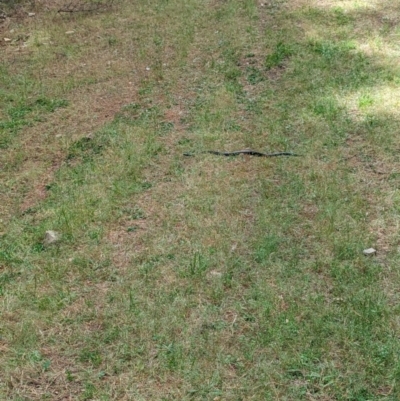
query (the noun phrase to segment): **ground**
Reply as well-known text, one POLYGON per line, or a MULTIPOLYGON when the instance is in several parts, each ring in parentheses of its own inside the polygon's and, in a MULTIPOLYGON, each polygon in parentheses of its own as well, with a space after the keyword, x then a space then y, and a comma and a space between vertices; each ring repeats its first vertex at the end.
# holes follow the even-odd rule
POLYGON ((3 6, 7 17, 0 19, 0 263, 0 398, 10 400, 243 400, 396 401, 400 396, 399 223, 399 184, 400 6, 393 1, 285 0, 260 2, 255 0, 119 1, 93 11, 57 12, 69 2, 40 0, 3 6), (268 152, 293 151, 301 157, 258 158, 249 156, 223 157, 200 152, 207 150, 236 150, 245 148, 268 152), (60 240, 50 245, 43 240, 48 229, 61 234, 60 240), (363 250, 372 247, 378 252, 366 257, 363 250))

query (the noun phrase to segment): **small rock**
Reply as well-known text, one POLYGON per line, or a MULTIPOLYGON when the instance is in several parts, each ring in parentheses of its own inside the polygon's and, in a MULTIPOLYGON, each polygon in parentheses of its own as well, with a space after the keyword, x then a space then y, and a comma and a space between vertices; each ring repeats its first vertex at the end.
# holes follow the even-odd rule
POLYGON ((363 254, 367 256, 370 256, 376 254, 376 250, 373 248, 370 248, 363 250, 363 254))
POLYGON ((4 41, 7 42, 11 42, 12 39, 8 38, 4 38, 4 41))
POLYGON ((61 236, 58 232, 51 230, 49 230, 45 232, 44 245, 50 245, 55 243, 59 241, 61 237, 61 236))
POLYGON ((31 17, 35 16, 35 13, 34 12, 30 12, 29 11, 28 16, 31 17))
POLYGON ((146 67, 146 71, 150 71, 150 67, 146 67))
POLYGON ((65 32, 66 35, 70 35, 74 33, 74 31, 73 30, 65 32))

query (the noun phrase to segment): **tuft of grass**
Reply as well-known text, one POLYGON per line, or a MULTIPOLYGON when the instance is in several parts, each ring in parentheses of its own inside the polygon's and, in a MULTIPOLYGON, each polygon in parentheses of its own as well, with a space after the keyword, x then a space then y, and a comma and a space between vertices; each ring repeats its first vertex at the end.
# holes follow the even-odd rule
POLYGON ((289 45, 285 44, 282 42, 278 42, 273 52, 272 53, 267 55, 265 59, 265 67, 267 70, 271 69, 275 67, 281 67, 283 64, 284 60, 285 60, 292 55, 292 51, 289 45))

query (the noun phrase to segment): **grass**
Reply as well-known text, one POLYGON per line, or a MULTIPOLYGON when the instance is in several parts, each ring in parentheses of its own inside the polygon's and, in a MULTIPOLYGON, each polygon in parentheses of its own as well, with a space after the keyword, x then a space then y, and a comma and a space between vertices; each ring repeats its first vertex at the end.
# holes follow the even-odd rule
POLYGON ((249 400, 394 401, 400 398, 398 233, 399 219, 398 99, 400 78, 398 63, 399 9, 393 2, 333 1, 185 1, 168 0, 150 3, 121 1, 105 12, 64 15, 55 13, 54 2, 21 6, 35 17, 18 16, 0 25, 1 36, 12 39, 0 47, 0 314, 0 398, 10 400, 249 400), (296 158, 223 158, 204 153, 187 159, 182 153, 206 150, 234 150, 247 147, 268 151, 292 151, 303 156, 296 158), (59 242, 48 246, 43 242, 46 230, 62 234, 59 242), (365 258, 363 249, 375 247, 378 255, 365 258))

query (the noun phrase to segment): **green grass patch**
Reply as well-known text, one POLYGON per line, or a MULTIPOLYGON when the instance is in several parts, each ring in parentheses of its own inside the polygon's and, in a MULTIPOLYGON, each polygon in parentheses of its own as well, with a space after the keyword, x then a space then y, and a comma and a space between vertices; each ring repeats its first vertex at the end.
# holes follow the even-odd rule
POLYGON ((284 60, 291 56, 292 55, 292 51, 289 45, 279 42, 272 53, 267 55, 265 59, 265 68, 268 70, 275 67, 281 67, 283 64, 284 60))
POLYGON ((0 121, 0 148, 5 149, 14 141, 18 133, 23 127, 32 125, 45 119, 45 113, 50 113, 59 108, 65 107, 69 104, 66 100, 60 99, 51 99, 43 97, 39 97, 34 101, 24 101, 26 102, 16 101, 11 96, 6 102, 6 111, 7 117, 0 121))

